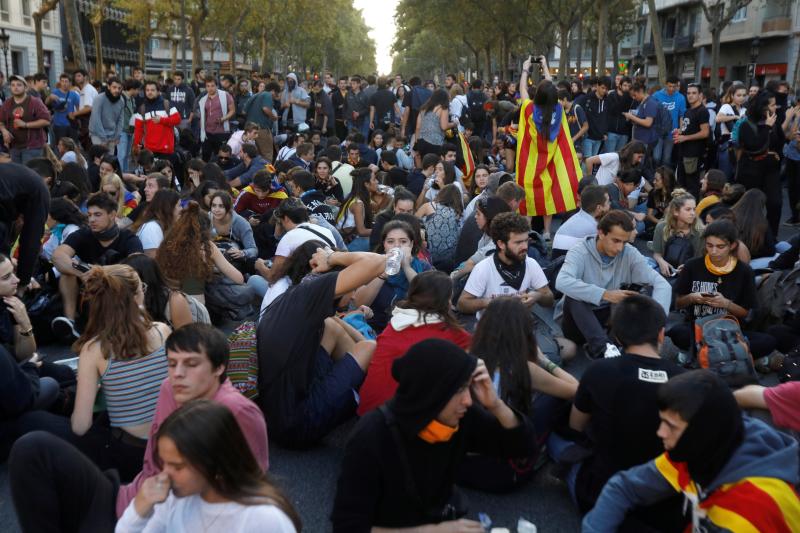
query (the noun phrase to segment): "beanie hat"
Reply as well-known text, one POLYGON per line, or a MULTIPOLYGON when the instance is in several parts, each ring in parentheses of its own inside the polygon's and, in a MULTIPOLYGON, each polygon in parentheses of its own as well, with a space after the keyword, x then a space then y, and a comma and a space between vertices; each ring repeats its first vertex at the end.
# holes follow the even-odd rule
POLYGON ((468 382, 477 365, 477 359, 451 342, 439 339, 427 339, 412 346, 404 356, 394 361, 391 374, 398 383, 395 395, 391 402, 390 407, 396 417, 400 426, 415 434, 424 428, 434 419, 461 387, 468 382))

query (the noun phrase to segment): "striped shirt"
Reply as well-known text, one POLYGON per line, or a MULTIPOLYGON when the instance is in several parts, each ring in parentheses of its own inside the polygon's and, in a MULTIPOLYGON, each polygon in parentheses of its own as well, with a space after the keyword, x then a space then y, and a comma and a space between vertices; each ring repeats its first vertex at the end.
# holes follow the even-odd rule
POLYGON ((150 423, 154 417, 157 400, 161 383, 167 376, 168 365, 164 345, 147 355, 128 360, 109 359, 107 369, 101 378, 101 382, 107 406, 111 427, 127 427, 150 423))

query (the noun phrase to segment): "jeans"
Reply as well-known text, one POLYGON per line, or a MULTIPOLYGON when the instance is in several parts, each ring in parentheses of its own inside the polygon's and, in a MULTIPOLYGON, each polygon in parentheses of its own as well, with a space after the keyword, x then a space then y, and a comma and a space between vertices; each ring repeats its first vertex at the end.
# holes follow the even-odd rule
POLYGON ((259 275, 251 275, 247 281, 247 285, 251 287, 253 291, 253 293, 257 296, 259 300, 262 300, 269 288, 269 282, 263 277, 259 275))
MULTIPOLYGON (((729 182, 733 180, 735 168, 732 162, 730 151, 729 152, 730 143, 726 141, 722 144, 717 146, 717 168, 725 173, 726 177, 729 182)), ((788 159, 787 164, 788 166, 788 159)))
POLYGON ((129 133, 123 132, 120 137, 117 147, 117 156, 122 172, 125 173, 129 171, 129 163, 131 150, 133 139, 133 134, 129 133))
POLYGON ((86 531, 113 532, 116 520, 115 508, 119 482, 113 471, 104 473, 75 447, 51 434, 39 431, 24 435, 18 440, 12 449, 8 464, 11 494, 22 531, 53 532, 81 532, 86 531))
MULTIPOLYGON (((575 443, 566 439, 555 433, 551 433, 547 440, 547 453, 554 462, 559 463, 564 459, 565 454, 575 443)), ((577 475, 582 463, 577 462, 572 464, 565 478, 568 490, 573 502, 577 503, 576 493, 575 491, 577 475)))
POLYGON ((24 149, 11 148, 10 150, 11 162, 16 163, 23 165, 29 161, 36 158, 42 157, 43 153, 42 148, 24 149))
POLYGON ((348 244, 348 251, 353 252, 364 252, 369 251, 369 237, 357 237, 348 244))
POLYGON ((595 306, 590 303, 573 299, 568 296, 564 296, 562 327, 565 337, 579 344, 587 342, 589 355, 593 357, 602 357, 605 351, 606 345, 610 341, 605 327, 611 315, 611 305, 595 306))
POLYGON ((671 132, 659 139, 653 154, 655 163, 658 166, 670 166, 672 161, 673 141, 671 132))
POLYGON ((789 204, 791 215, 791 220, 795 222, 800 221, 800 209, 798 209, 798 203, 800 203, 800 160, 794 160, 787 157, 785 160, 785 172, 787 184, 789 204))
POLYGON ((593 140, 588 138, 588 136, 583 138, 583 157, 586 158, 599 154, 601 146, 603 142, 602 140, 593 140))
POLYGON ((607 133, 607 138, 604 149, 606 153, 617 152, 623 148, 628 141, 628 136, 610 132, 607 133))

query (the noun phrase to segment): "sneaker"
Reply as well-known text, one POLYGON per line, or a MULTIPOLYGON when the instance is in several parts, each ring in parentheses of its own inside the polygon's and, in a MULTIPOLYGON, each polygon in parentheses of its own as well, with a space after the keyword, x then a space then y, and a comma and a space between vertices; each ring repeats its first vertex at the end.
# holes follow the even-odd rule
POLYGON ((51 329, 56 336, 62 339, 74 340, 81 336, 77 330, 74 321, 64 316, 59 316, 52 320, 51 325, 51 329))
POLYGON ((618 347, 611 343, 607 343, 603 357, 608 359, 609 358, 620 357, 621 353, 618 347))

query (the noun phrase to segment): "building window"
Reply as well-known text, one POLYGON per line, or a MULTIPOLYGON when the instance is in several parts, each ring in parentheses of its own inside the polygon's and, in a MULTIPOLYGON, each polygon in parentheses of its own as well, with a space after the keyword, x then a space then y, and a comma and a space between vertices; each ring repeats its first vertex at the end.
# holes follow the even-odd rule
POLYGON ((8 22, 10 21, 9 4, 9 0, 0 0, 0 21, 8 22))
POLYGON ((21 0, 22 10, 22 24, 28 26, 32 25, 31 10, 30 0, 21 0))
POLYGON ((156 50, 161 48, 160 45, 160 40, 158 39, 151 39, 150 46, 152 50, 156 50))
POLYGON ((745 20, 747 16, 747 6, 745 6, 736 11, 736 12, 731 20, 731 22, 740 22, 745 20))
MULTIPOLYGON (((51 19, 52 13, 55 11, 49 11, 42 19, 42 26, 43 30, 50 31, 52 27, 51 19)), ((41 2, 40 0, 40 4, 41 6, 41 2)))

